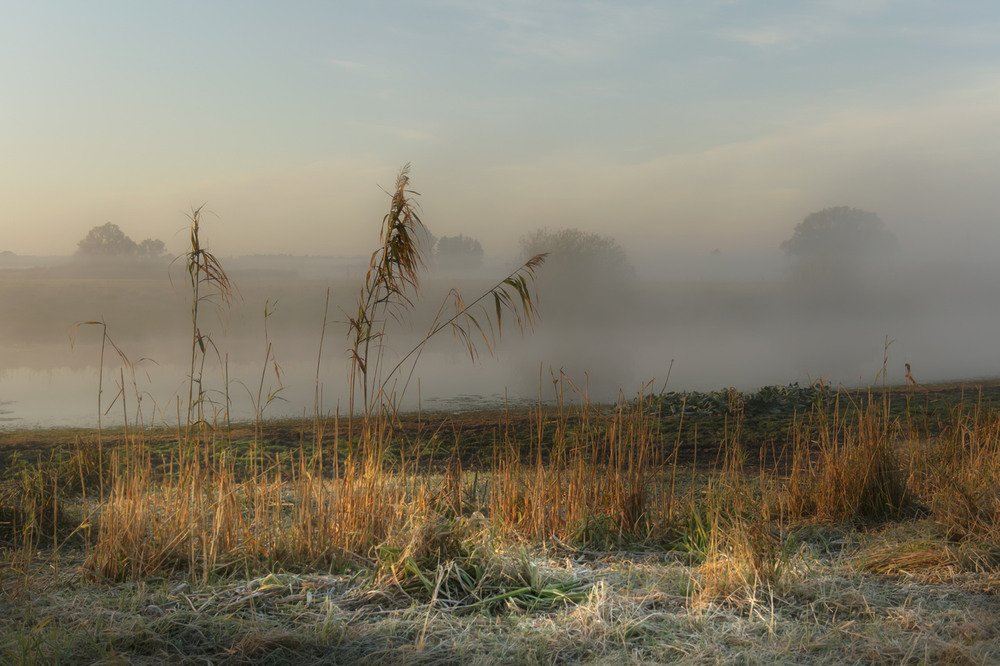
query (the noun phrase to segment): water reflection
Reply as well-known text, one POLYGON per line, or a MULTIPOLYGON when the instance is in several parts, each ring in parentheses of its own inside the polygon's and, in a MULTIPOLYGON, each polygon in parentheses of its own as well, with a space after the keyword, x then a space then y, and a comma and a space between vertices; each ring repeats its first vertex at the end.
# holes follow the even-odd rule
MULTIPOLYGON (((579 303, 540 289, 541 320, 523 339, 509 326, 497 342, 495 358, 484 351, 475 365, 461 345, 446 334, 430 343, 421 355, 413 374, 407 366, 384 387, 405 409, 464 410, 529 404, 555 399, 561 390, 566 401, 579 401, 578 392, 599 403, 662 389, 670 368, 669 390, 711 390, 732 386, 748 392, 767 384, 807 383, 817 379, 849 386, 868 385, 881 370, 886 336, 896 339, 889 351, 887 382, 902 384, 904 360, 921 383, 1000 376, 994 333, 1000 323, 1000 268, 890 274, 847 290, 807 288, 788 282, 722 283, 638 282, 600 302, 583 288, 579 303), (560 382, 562 372, 573 382, 560 382)), ((19 278, 10 294, 32 293, 3 304, 15 314, 0 321, 0 428, 116 426, 121 424, 170 425, 186 418, 191 358, 190 320, 183 299, 163 281, 39 279, 34 283, 19 278), (72 347, 65 332, 98 312, 118 346, 102 349, 100 327, 81 328, 72 347)), ((243 285, 244 303, 225 317, 206 316, 214 345, 203 370, 209 418, 243 421, 255 418, 312 417, 318 407, 322 414, 348 412, 348 357, 345 318, 357 293, 354 283, 334 291, 320 359, 320 337, 326 282, 271 278, 243 285), (272 314, 264 328, 265 303, 272 314)), ((386 335, 381 367, 387 370, 418 341, 430 322, 419 312, 386 335)), ((446 290, 431 282, 427 302, 439 302, 446 290)))
MULTIPOLYGON (((99 366, 35 368, 17 367, 0 371, 0 429, 67 427, 115 427, 127 422, 130 426, 173 425, 186 419, 190 365, 146 361, 133 367, 122 363, 108 365, 101 374, 99 366)), ((344 361, 338 359, 322 362, 318 387, 316 361, 279 357, 277 374, 272 364, 262 368, 259 363, 235 360, 205 364, 203 381, 206 418, 211 421, 253 421, 259 413, 266 419, 313 417, 318 407, 321 414, 347 413, 349 397, 344 361)), ((412 376, 404 392, 405 376, 388 387, 404 410, 462 411, 531 404, 537 401, 537 392, 503 394, 506 371, 501 360, 484 358, 476 365, 451 353, 431 353, 420 359, 425 369, 412 376)))

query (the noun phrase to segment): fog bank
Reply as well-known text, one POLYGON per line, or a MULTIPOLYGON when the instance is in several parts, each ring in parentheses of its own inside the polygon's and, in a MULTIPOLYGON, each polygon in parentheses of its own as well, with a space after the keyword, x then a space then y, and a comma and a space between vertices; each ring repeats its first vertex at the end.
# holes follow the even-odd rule
MULTIPOLYGON (((537 274, 538 322, 522 336, 508 318, 491 356, 481 343, 478 361, 446 332, 427 345, 414 370, 395 383, 406 407, 457 409, 462 405, 553 399, 561 375, 599 402, 658 390, 708 390, 732 386, 749 391, 764 385, 817 381, 854 387, 875 381, 887 352, 886 381, 902 385, 907 362, 920 383, 1000 377, 994 334, 1000 322, 1000 269, 987 263, 903 256, 845 273, 807 276, 782 257, 732 256, 720 253, 686 258, 693 266, 662 265, 659 274, 639 268, 633 274, 609 276, 590 270, 566 277, 543 266, 537 274)), ((103 418, 110 423, 142 410, 146 421, 175 420, 178 400, 186 400, 191 350, 191 318, 182 274, 168 280, 165 267, 134 274, 121 270, 99 272, 78 267, 0 271, 0 291, 7 316, 1 326, 0 417, 6 425, 93 425, 96 421, 101 328, 90 324, 74 329, 76 322, 105 321, 109 337, 134 366, 135 380, 112 349, 105 347, 103 408, 116 404, 103 418)), ((220 411, 227 409, 238 418, 252 418, 258 397, 277 391, 264 416, 310 416, 315 409, 317 367, 324 411, 348 410, 348 316, 356 307, 361 273, 350 263, 309 263, 300 274, 293 260, 252 270, 235 261, 232 275, 243 296, 227 313, 203 307, 199 327, 216 345, 206 364, 206 382, 220 411), (320 344, 327 290, 331 294, 321 355, 320 344)), ((421 339, 450 287, 459 286, 467 302, 506 275, 491 264, 477 273, 430 271, 414 310, 388 326, 382 367, 389 368, 421 339)))

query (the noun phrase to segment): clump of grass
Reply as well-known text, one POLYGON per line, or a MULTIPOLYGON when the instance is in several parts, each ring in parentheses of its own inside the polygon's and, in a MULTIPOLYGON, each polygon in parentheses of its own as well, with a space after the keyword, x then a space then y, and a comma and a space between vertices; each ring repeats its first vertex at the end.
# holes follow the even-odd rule
MULTIPOLYGON (((585 394, 572 387, 582 401, 577 408, 566 407, 561 388, 557 412, 550 417, 541 409, 536 411, 527 458, 522 458, 521 447, 506 432, 495 448, 487 501, 490 516, 500 527, 524 538, 542 541, 551 540, 588 547, 608 547, 657 539, 669 528, 672 499, 660 473, 664 470, 663 450, 655 445, 654 421, 649 411, 639 404, 620 399, 614 409, 603 412, 587 400, 585 394)), ((555 383, 568 381, 563 375, 555 383)))
POLYGON ((882 520, 896 517, 914 507, 895 434, 899 424, 890 420, 886 411, 869 402, 868 407, 855 410, 855 421, 850 421, 835 407, 832 413, 820 410, 813 411, 814 427, 802 429, 796 436, 793 466, 787 487, 788 505, 793 515, 804 516, 812 515, 828 520, 882 520), (808 432, 817 432, 817 439, 811 441, 806 437, 808 432))
POLYGON ((379 549, 380 563, 389 584, 417 600, 460 613, 503 610, 532 611, 549 610, 559 605, 582 602, 586 598, 588 585, 578 580, 554 580, 544 576, 523 549, 516 549, 514 556, 501 554, 501 546, 494 538, 484 517, 480 515, 448 519, 439 514, 416 519, 412 524, 405 546, 400 549, 387 545, 379 549))
POLYGON ((26 467, 21 470, 14 483, 9 484, 0 495, 0 518, 0 535, 13 544, 21 546, 23 551, 30 552, 43 539, 58 542, 59 535, 74 526, 68 522, 65 503, 61 497, 56 479, 41 466, 35 467, 26 467))
POLYGON ((740 515, 716 515, 713 521, 704 561, 697 567, 696 586, 693 591, 696 599, 703 603, 708 600, 722 598, 739 602, 755 600, 761 593, 772 595, 778 592, 789 568, 790 550, 789 544, 774 526, 761 520, 752 520, 740 515))
POLYGON ((774 486, 762 477, 756 480, 744 470, 746 455, 740 441, 741 414, 736 414, 736 420, 724 441, 721 465, 710 478, 702 501, 690 500, 680 540, 682 549, 690 553, 699 564, 692 591, 697 602, 702 603, 721 598, 737 602, 756 603, 761 594, 771 596, 779 590, 787 574, 793 545, 785 533, 783 521, 773 521, 773 508, 776 504, 774 486))
POLYGON ((952 424, 940 437, 917 448, 914 454, 915 484, 923 496, 934 520, 941 528, 948 539, 997 544, 1000 540, 1000 438, 1000 417, 995 413, 988 414, 977 412, 969 416, 962 410, 956 410, 952 424))
MULTIPOLYGON (((95 490, 113 476, 113 469, 103 461, 99 445, 91 441, 82 442, 78 437, 71 452, 51 452, 48 458, 39 458, 33 463, 18 459, 7 473, 0 489, 0 539, 20 544, 28 551, 44 540, 56 545, 81 531, 81 522, 87 523, 81 516, 77 502, 72 501, 81 496, 85 499, 88 489, 95 490)), ((83 524, 83 531, 89 531, 89 524, 83 524)))

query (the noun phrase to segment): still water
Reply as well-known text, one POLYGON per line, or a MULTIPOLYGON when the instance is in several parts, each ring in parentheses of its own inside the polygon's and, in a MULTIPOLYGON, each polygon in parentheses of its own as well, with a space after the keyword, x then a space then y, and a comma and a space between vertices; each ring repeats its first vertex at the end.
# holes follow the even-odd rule
MULTIPOLYGON (((103 371, 98 364, 58 363, 63 354, 50 352, 47 356, 55 362, 49 367, 8 367, 0 371, 0 429, 118 426, 127 421, 131 425, 172 425, 186 418, 189 390, 190 363, 143 360, 129 365, 106 353, 103 371)), ((345 413, 349 408, 347 363, 342 360, 322 361, 317 382, 317 360, 277 355, 264 366, 263 362, 234 358, 206 363, 202 375, 206 416, 211 420, 252 421, 258 413, 269 419, 314 416, 318 408, 321 414, 345 413)), ((403 409, 445 410, 452 411, 501 407, 505 404, 524 404, 528 396, 504 394, 504 384, 486 385, 491 380, 501 380, 505 370, 500 359, 482 358, 474 367, 467 359, 446 353, 426 354, 420 362, 428 368, 413 376, 404 392, 405 376, 386 388, 395 388, 396 398, 403 409)))
MULTIPOLYGON (((810 326, 800 321, 795 329, 775 323, 745 322, 739 326, 665 326, 633 331, 626 338, 598 328, 554 335, 541 326, 529 338, 505 337, 493 356, 482 354, 475 362, 448 337, 423 353, 412 375, 404 371, 388 384, 404 410, 463 410, 553 402, 561 391, 567 403, 580 402, 584 394, 593 402, 612 402, 662 390, 709 390, 732 386, 749 391, 768 384, 808 383, 818 379, 853 387, 880 381, 886 337, 872 321, 847 325, 819 321, 810 326)), ((83 345, 21 345, 17 354, 7 354, 0 375, 0 429, 79 427, 130 425, 171 425, 186 417, 190 369, 190 348, 180 339, 169 353, 161 342, 149 356, 142 356, 142 340, 119 345, 134 363, 126 364, 107 348, 101 373, 99 341, 83 345)), ((261 412, 265 418, 312 417, 318 408, 322 414, 347 413, 349 403, 347 355, 339 338, 319 360, 316 343, 299 339, 277 340, 265 365, 263 351, 239 344, 205 363, 203 378, 208 417, 246 422, 261 412)), ((986 312, 958 327, 946 321, 929 322, 888 346, 888 382, 902 383, 903 361, 912 362, 914 375, 923 382, 1000 376, 1000 356, 992 352, 989 331, 996 330, 997 315, 986 312), (946 345, 962 354, 926 353, 946 349, 946 345)))
MULTIPOLYGON (((816 382, 855 387, 876 383, 902 384, 905 362, 920 383, 1000 377, 995 331, 1000 327, 1000 270, 940 271, 930 279, 917 274, 855 285, 854 291, 804 291, 786 283, 645 283, 633 289, 639 296, 586 300, 571 307, 542 293, 539 322, 524 336, 509 328, 474 360, 448 333, 434 339, 418 358, 415 368, 404 367, 386 386, 403 410, 459 410, 531 404, 556 400, 610 402, 662 390, 710 390, 732 387, 749 392, 761 386, 816 382)), ((0 429, 131 425, 169 425, 186 416, 191 370, 191 338, 185 332, 183 297, 157 285, 163 280, 98 282, 37 280, 28 299, 24 280, 7 291, 6 311, 21 308, 2 331, 26 330, 0 338, 0 429), (77 321, 95 317, 94 311, 106 316, 118 349, 105 345, 102 362, 100 327, 87 327, 71 345, 65 330, 77 321)), ((255 306, 248 287, 244 312, 215 334, 202 372, 208 418, 240 420, 310 416, 349 411, 348 346, 343 314, 355 296, 353 286, 341 304, 332 308, 320 354, 323 285, 297 280, 261 284, 255 306), (257 314, 281 302, 264 329, 257 314)), ((420 337, 405 328, 386 338, 382 369, 387 371, 420 337)))

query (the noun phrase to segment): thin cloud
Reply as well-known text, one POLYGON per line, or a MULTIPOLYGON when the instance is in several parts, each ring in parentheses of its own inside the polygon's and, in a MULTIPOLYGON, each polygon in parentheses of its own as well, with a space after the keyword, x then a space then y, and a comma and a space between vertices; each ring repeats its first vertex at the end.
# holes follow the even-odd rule
POLYGON ((509 0, 472 6, 447 0, 440 3, 464 14, 466 29, 485 36, 497 50, 517 58, 538 59, 566 63, 590 62, 612 57, 645 38, 664 34, 679 22, 672 20, 674 13, 658 5, 623 5, 619 3, 597 2, 578 3, 559 0, 547 2, 524 2, 520 0, 509 0))
POLYGON ((339 59, 332 59, 331 62, 338 67, 344 69, 357 71, 362 70, 370 70, 371 68, 365 64, 354 61, 339 59))
POLYGON ((871 29, 872 22, 877 20, 874 16, 885 12, 892 1, 838 2, 828 2, 792 12, 776 12, 762 16, 758 12, 748 13, 743 21, 729 27, 715 30, 711 33, 719 39, 745 44, 757 48, 797 48, 830 41, 871 29))
MULTIPOLYGON (((971 87, 934 95, 917 103, 912 98, 891 104, 858 105, 836 109, 751 138, 683 152, 667 153, 643 162, 622 164, 596 156, 562 155, 534 156, 453 176, 455 188, 439 206, 442 219, 460 219, 471 197, 486 196, 485 182, 491 187, 501 184, 506 196, 493 213, 497 220, 521 220, 523 225, 575 226, 596 231, 613 221, 621 243, 634 248, 635 237, 668 238, 678 246, 709 246, 723 238, 751 249, 775 249, 804 214, 831 205, 848 204, 875 210, 889 218, 904 219, 913 211, 925 210, 923 217, 932 217, 960 199, 970 216, 988 217, 995 204, 995 195, 970 196, 976 192, 991 192, 992 176, 1000 162, 1000 140, 993 129, 1000 107, 1000 78, 971 87)), ((501 232, 489 238, 483 230, 483 241, 499 248, 507 241, 501 232)), ((935 235, 924 226, 921 237, 926 245, 935 235)))
POLYGON ((725 40, 738 42, 756 47, 793 46, 803 42, 803 34, 785 28, 777 27, 764 27, 762 28, 720 31, 716 35, 725 40))
POLYGON ((329 60, 330 64, 339 69, 356 74, 361 74, 373 77, 384 78, 387 73, 380 67, 365 63, 352 60, 334 58, 329 60))
POLYGON ((427 132, 415 128, 366 123, 353 123, 354 126, 377 133, 386 133, 408 141, 426 141, 430 140, 434 137, 427 132))

